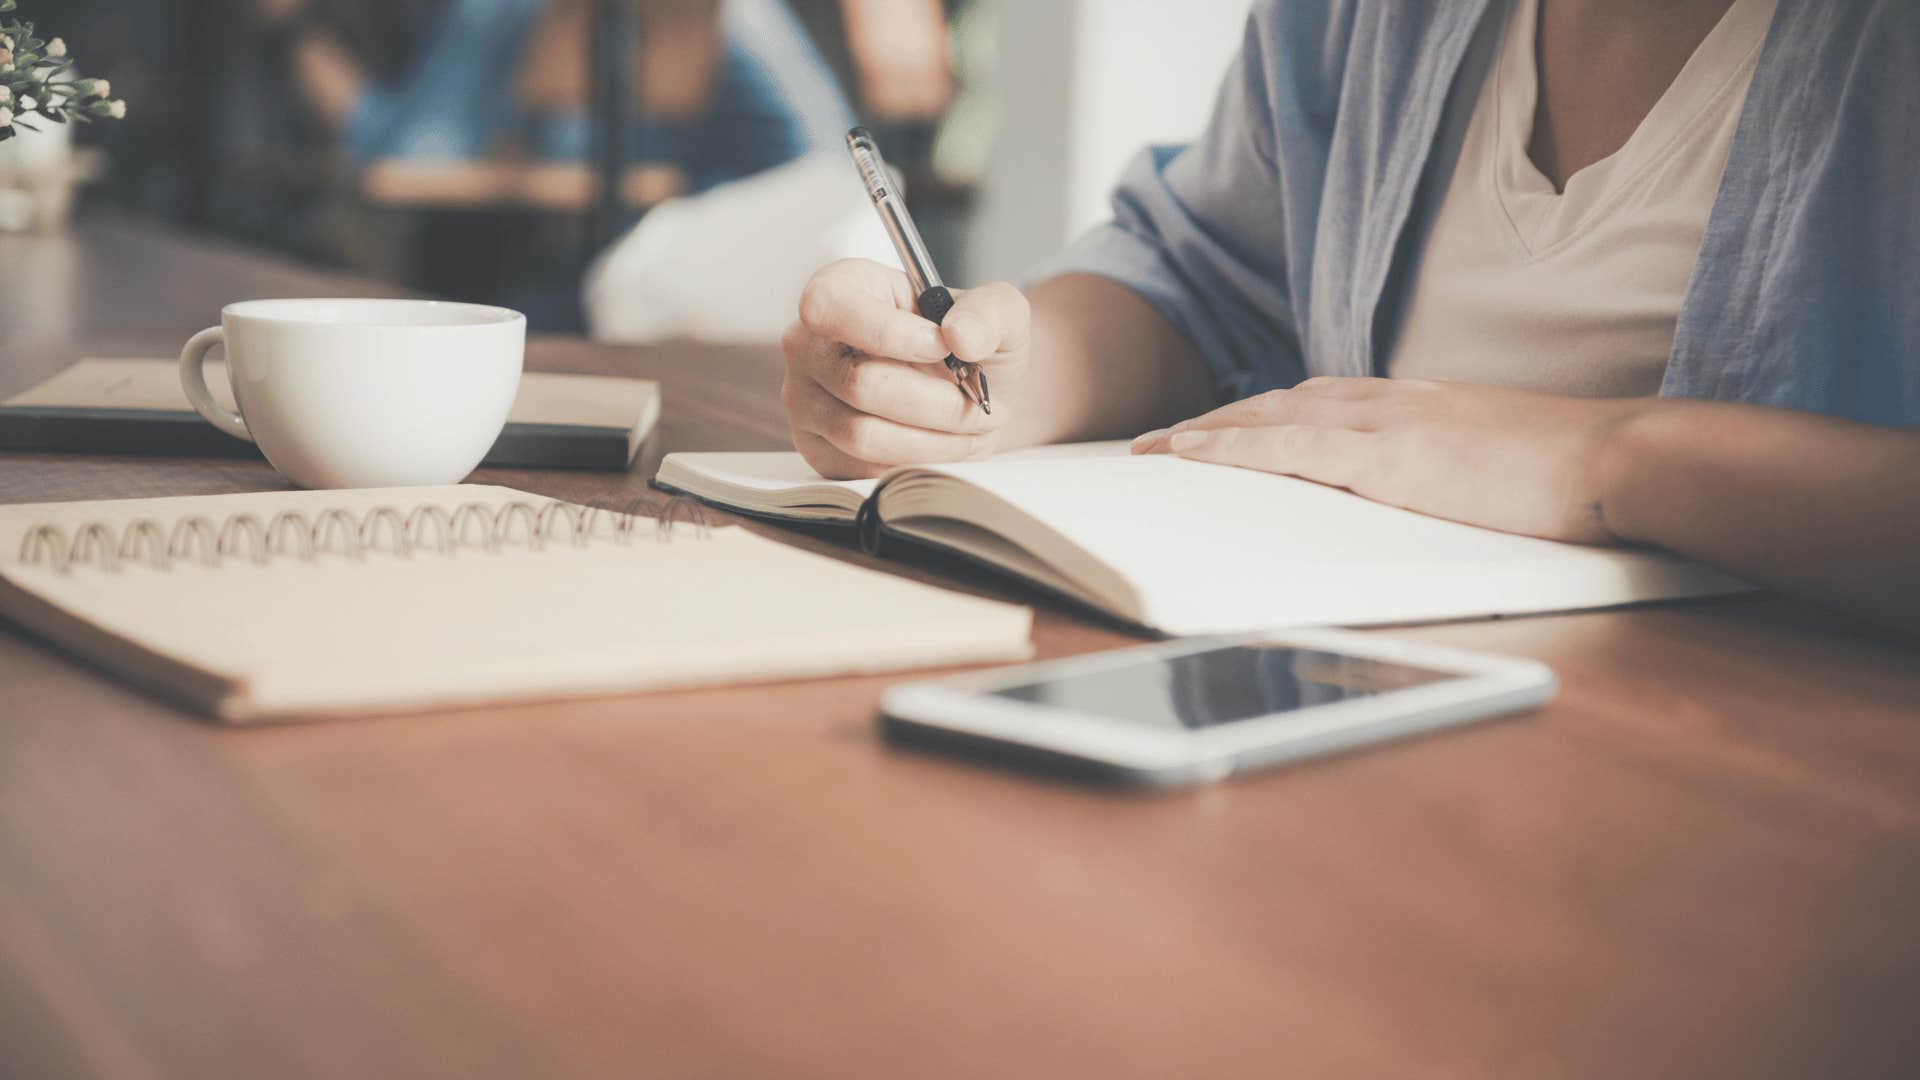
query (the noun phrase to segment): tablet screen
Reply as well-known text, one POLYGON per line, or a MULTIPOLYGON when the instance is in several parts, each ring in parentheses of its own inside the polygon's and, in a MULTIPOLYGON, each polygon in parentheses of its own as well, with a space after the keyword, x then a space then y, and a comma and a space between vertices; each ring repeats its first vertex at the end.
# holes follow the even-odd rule
POLYGON ((1454 674, 1369 658, 1283 646, 1234 645, 1173 657, 1157 657, 1138 663, 1002 689, 993 693, 1001 698, 1118 719, 1144 726, 1197 729, 1425 685, 1460 677, 1454 674))

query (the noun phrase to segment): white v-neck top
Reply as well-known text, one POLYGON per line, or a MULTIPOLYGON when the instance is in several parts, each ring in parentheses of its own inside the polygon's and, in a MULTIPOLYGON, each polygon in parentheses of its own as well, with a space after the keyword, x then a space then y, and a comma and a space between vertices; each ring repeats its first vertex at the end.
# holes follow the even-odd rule
POLYGON ((1589 397, 1643 396, 1658 393, 1673 345, 1676 323, 1759 53, 1773 16, 1776 0, 1736 0, 1620 151, 1571 175, 1559 193, 1527 153, 1539 88, 1535 48, 1540 0, 1512 0, 1500 42, 1459 143, 1459 151, 1420 248, 1386 370, 1391 376, 1478 382, 1589 397))

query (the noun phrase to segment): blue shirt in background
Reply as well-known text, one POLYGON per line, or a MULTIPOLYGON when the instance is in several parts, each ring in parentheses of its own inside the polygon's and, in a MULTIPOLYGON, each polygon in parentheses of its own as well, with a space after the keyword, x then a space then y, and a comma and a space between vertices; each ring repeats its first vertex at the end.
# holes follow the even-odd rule
MULTIPOLYGON (((1410 261, 1406 247, 1446 102, 1490 5, 1490 0, 1260 0, 1206 131, 1191 147, 1149 150, 1132 165, 1115 195, 1115 216, 1038 273, 1090 272, 1114 279, 1152 302, 1205 357, 1221 400, 1238 399, 1317 375, 1381 375, 1410 261)), ((1763 403, 1889 424, 1920 425, 1920 4, 1910 0, 1781 0, 1755 73, 1680 318, 1661 395, 1763 403)))
MULTIPOLYGON (((590 154, 590 122, 584 112, 531 116, 515 96, 516 74, 545 0, 451 0, 421 55, 404 78, 392 84, 369 86, 348 124, 348 154, 358 163, 385 157, 475 159, 517 139, 536 157, 579 161, 590 154)), ((835 147, 855 120, 836 82, 805 30, 781 0, 725 0, 721 9, 723 46, 707 108, 697 118, 681 123, 636 122, 629 144, 634 159, 679 165, 694 192, 770 168, 822 147, 835 147)))

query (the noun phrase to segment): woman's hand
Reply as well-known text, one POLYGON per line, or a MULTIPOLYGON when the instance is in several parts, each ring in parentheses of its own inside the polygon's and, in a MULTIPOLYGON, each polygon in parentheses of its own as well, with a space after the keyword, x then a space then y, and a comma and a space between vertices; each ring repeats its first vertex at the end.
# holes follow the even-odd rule
POLYGON ((915 313, 911 286, 902 272, 867 260, 845 260, 818 271, 802 295, 799 318, 782 337, 787 369, 781 391, 796 449, 821 475, 838 479, 874 477, 893 465, 965 461, 992 455, 1013 412, 1027 371, 1031 317, 1026 298, 1010 284, 997 283, 955 293, 956 303, 939 326, 915 313), (964 361, 982 364, 990 385, 991 415, 971 402, 942 361, 950 353, 964 361))
POLYGON ((1590 400, 1466 384, 1373 379, 1320 378, 1233 404, 1135 440, 1135 452, 1173 452, 1185 457, 1291 475, 1344 488, 1381 502, 1470 524, 1570 541, 1651 543, 1712 564, 1750 581, 1803 592, 1920 635, 1920 561, 1912 556, 1920 528, 1920 432, 1752 404, 1652 399, 1590 400))
POLYGON ((1592 400, 1469 384, 1364 378, 1314 378, 1293 388, 1248 398, 1135 440, 1135 453, 1170 452, 1192 459, 1290 475, 1347 489, 1376 501, 1448 519, 1512 532, 1586 543, 1612 543, 1621 539, 1607 522, 1614 436, 1630 420, 1664 404, 1656 399, 1592 400))

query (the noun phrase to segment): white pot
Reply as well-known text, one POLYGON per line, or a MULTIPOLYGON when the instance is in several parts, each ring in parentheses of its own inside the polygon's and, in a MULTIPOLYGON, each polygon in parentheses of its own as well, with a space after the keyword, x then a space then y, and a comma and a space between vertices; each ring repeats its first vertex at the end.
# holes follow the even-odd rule
POLYGON ((16 169, 25 172, 64 172, 72 153, 72 123, 55 123, 42 117, 22 117, 40 130, 34 131, 20 127, 17 118, 14 138, 0 143, 0 168, 16 169))
POLYGON ((67 221, 73 201, 75 183, 71 124, 57 124, 43 118, 28 121, 40 129, 36 132, 20 128, 16 120, 14 137, 0 143, 0 232, 36 231, 47 232, 59 229, 67 221))

